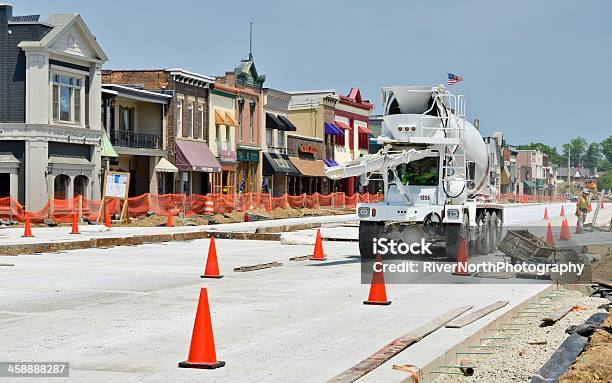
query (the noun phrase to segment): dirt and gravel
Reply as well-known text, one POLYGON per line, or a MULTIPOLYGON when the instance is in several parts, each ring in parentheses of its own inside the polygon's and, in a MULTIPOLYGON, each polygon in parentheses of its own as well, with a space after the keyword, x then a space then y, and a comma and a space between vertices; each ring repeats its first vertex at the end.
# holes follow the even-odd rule
MULTIPOLYGON (((471 383, 475 382, 490 383, 509 383, 530 382, 532 377, 550 357, 568 335, 564 332, 569 326, 581 324, 593 314, 602 311, 597 309, 599 305, 609 302, 605 299, 586 296, 579 292, 568 290, 561 290, 557 296, 542 299, 541 304, 551 305, 541 312, 530 314, 537 316, 533 318, 515 318, 516 323, 530 323, 525 326, 514 326, 520 330, 512 331, 494 332, 486 336, 505 337, 510 336, 510 339, 483 341, 482 345, 499 346, 503 347, 481 350, 494 352, 489 355, 480 355, 469 359, 476 366, 474 376, 466 377, 458 375, 444 375, 437 377, 436 382, 455 383, 471 383), (553 325, 546 327, 540 327, 540 317, 552 312, 561 307, 569 304, 580 306, 553 325)), ((564 383, 593 382, 600 382, 599 380, 586 380, 568 380, 564 383)), ((537 309, 531 308, 524 311, 534 311, 537 309)), ((597 368, 597 364, 593 364, 593 368, 597 368)), ((602 339, 606 336, 599 334, 602 339)), ((608 357, 608 364, 612 358, 608 357)), ((601 382, 610 382, 609 379, 601 382)))
MULTIPOLYGON (((579 355, 572 367, 559 379, 559 383, 608 383, 612 382, 612 335, 606 331, 602 330, 598 330, 591 336, 589 341, 581 355, 579 355)), ((602 326, 612 326, 612 313, 610 313, 602 326)))

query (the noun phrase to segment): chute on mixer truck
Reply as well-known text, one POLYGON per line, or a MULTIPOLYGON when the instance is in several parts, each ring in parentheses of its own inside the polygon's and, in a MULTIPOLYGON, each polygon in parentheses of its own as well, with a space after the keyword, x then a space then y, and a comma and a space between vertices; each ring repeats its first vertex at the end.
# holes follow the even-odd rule
POLYGON ((464 96, 455 96, 442 86, 435 87, 396 86, 382 89, 382 99, 384 108, 381 135, 375 139, 383 147, 378 153, 366 155, 344 164, 326 169, 328 178, 337 179, 359 176, 362 184, 366 185, 371 177, 382 178, 383 184, 384 200, 377 203, 361 203, 356 206, 360 222, 359 231, 360 255, 371 257, 373 253, 373 240, 380 238, 392 239, 408 244, 419 242, 424 238, 430 242, 445 244, 447 254, 451 259, 456 259, 460 240, 464 238, 472 251, 488 253, 494 251, 500 238, 503 216, 503 207, 496 203, 496 191, 490 180, 492 162, 490 154, 477 128, 466 120, 466 104, 464 96))

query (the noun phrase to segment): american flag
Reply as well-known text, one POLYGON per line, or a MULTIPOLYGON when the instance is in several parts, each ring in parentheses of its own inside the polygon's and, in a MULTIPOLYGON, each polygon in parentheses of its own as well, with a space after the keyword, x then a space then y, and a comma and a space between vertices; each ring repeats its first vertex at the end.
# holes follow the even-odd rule
POLYGON ((463 77, 456 75, 452 73, 447 73, 448 77, 447 84, 449 85, 453 85, 463 80, 463 77))

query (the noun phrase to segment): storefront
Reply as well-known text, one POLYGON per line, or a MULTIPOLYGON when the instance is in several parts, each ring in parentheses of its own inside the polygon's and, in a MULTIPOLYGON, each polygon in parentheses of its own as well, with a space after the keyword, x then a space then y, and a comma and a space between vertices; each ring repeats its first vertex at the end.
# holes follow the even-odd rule
POLYGON ((293 195, 321 193, 326 195, 329 191, 329 180, 326 176, 324 170, 325 166, 324 161, 325 147, 322 139, 293 135, 289 135, 287 141, 287 148, 290 161, 300 174, 296 176, 290 176, 288 179, 288 194, 293 195))
POLYGON ((278 153, 263 153, 263 164, 264 192, 268 192, 272 194, 273 197, 279 197, 286 193, 289 194, 289 179, 298 177, 300 174, 287 155, 278 153))
POLYGON ((249 147, 242 145, 238 145, 237 155, 238 167, 237 165, 238 193, 244 193, 255 192, 261 189, 257 186, 257 169, 259 162, 259 157, 260 149, 256 147, 249 147))
POLYGON ((178 175, 179 179, 180 188, 177 192, 185 194, 206 194, 210 192, 208 173, 217 173, 221 172, 221 166, 208 147, 205 143, 199 141, 177 140, 176 141, 176 159, 175 164, 179 171, 178 175))
POLYGON ((221 167, 221 172, 219 173, 211 174, 211 179, 212 193, 227 194, 235 194, 237 190, 237 172, 238 168, 237 155, 235 151, 221 150, 220 153, 219 160, 221 167))

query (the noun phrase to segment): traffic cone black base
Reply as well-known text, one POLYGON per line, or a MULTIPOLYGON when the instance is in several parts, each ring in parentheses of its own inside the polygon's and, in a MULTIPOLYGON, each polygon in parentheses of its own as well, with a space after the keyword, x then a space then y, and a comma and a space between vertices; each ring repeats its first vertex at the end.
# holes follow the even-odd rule
POLYGON ((212 364, 200 363, 190 363, 186 361, 185 361, 178 363, 178 367, 183 368, 207 369, 214 369, 219 368, 225 366, 225 362, 223 361, 216 361, 218 362, 212 364))
POLYGON ((363 304, 370 305, 389 305, 393 302, 389 301, 385 301, 381 302, 377 301, 363 301, 363 304))
POLYGON ((326 261, 327 259, 327 254, 323 254, 323 256, 322 258, 318 258, 314 256, 316 255, 311 254, 308 259, 310 260, 319 261, 326 261))
POLYGON ((215 279, 219 279, 223 278, 223 275, 202 275, 199 277, 204 278, 215 279))

